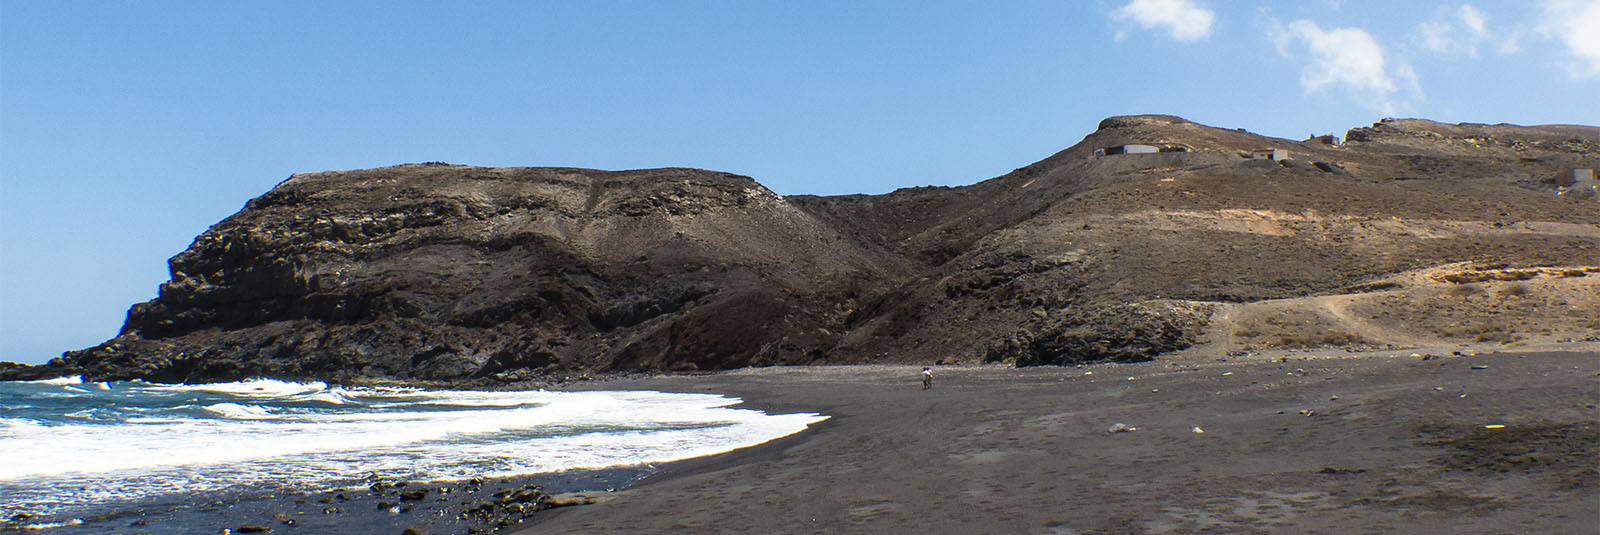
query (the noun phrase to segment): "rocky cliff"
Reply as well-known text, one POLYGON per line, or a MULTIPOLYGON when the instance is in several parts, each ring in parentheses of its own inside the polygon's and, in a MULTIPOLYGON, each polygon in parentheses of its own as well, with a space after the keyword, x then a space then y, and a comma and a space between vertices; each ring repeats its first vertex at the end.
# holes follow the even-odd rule
MULTIPOLYGON (((79 372, 97 378, 203 381, 259 376, 355 381, 494 382, 598 372, 707 370, 759 365, 878 362, 1005 361, 1028 364, 1145 359, 1198 344, 1226 345, 1215 321, 1240 304, 1367 292, 1393 276, 1465 262, 1498 268, 1600 265, 1600 205, 1549 180, 1574 168, 1600 168, 1600 129, 1575 126, 1446 125, 1418 120, 1390 120, 1350 131, 1345 145, 1293 141, 1203 126, 1170 115, 1108 118, 1078 145, 1006 175, 959 188, 912 188, 881 195, 779 197, 747 177, 702 170, 666 169, 616 172, 551 168, 488 168, 435 164, 295 175, 205 232, 170 262, 171 277, 154 300, 132 306, 120 337, 34 368, 0 368, 8 378, 79 372), (1155 154, 1096 155, 1094 150, 1131 144, 1157 147, 1155 154), (1262 149, 1285 149, 1288 160, 1255 159, 1262 149)), ((1357 335, 1331 343, 1380 343, 1357 335)))

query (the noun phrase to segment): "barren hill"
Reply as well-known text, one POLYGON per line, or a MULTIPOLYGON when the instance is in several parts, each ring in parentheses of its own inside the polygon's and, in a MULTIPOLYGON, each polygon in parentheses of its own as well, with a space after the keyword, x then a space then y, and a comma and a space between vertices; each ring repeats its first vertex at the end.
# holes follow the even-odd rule
MULTIPOLYGON (((962 207, 956 214, 983 223, 954 226, 948 217, 898 242, 907 256, 945 245, 961 252, 890 294, 877 315, 848 338, 870 352, 1043 363, 1104 359, 1138 360, 1205 340, 1196 334, 1226 304, 1355 292, 1395 274, 1460 262, 1496 267, 1537 266, 1595 267, 1600 261, 1600 213, 1594 202, 1530 187, 1573 166, 1596 167, 1598 130, 1585 127, 1493 127, 1494 138, 1477 129, 1419 121, 1389 121, 1351 132, 1361 140, 1341 146, 1296 142, 1206 127, 1167 116, 1109 118, 1082 143, 1038 163, 949 196, 993 200, 962 207), (1093 149, 1138 144, 1183 151, 1091 157, 1093 149), (1249 159, 1253 150, 1287 148, 1288 161, 1249 159), (981 229, 977 240, 948 230, 952 228, 981 229), (1471 151, 1471 145, 1502 147, 1471 151)), ((810 199, 800 205, 822 204, 831 220, 859 220, 870 217, 842 209, 841 203, 810 199)), ((1340 343, 1386 345, 1389 341, 1344 337, 1340 343)), ((1591 332, 1600 325, 1565 325, 1568 333, 1591 332)), ((1591 300, 1578 317, 1600 317, 1591 300)), ((1575 311, 1540 308, 1529 313, 1567 314, 1575 311)), ((869 212, 884 200, 864 199, 869 212)))
POLYGON ((747 177, 686 168, 616 172, 543 168, 484 168, 435 164, 296 175, 216 225, 170 262, 172 277, 155 300, 133 306, 121 337, 12 377, 71 371, 95 376, 197 381, 260 375, 347 380, 508 380, 599 371, 718 369, 753 365, 872 362, 1009 361, 1025 364, 1147 359, 1175 350, 1241 351, 1280 347, 1593 337, 1600 324, 1600 209, 1591 182, 1572 182, 1573 169, 1600 169, 1600 128, 1578 126, 1447 125, 1421 120, 1389 120, 1349 131, 1345 145, 1271 138, 1159 115, 1108 118, 1081 143, 1003 176, 957 188, 912 188, 881 195, 779 197, 747 177))

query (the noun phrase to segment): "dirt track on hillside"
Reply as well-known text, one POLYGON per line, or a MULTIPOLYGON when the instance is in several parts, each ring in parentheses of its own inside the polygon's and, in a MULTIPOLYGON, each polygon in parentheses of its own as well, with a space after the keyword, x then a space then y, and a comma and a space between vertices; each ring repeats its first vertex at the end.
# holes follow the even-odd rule
POLYGON ((1341 347, 1360 349, 1400 349, 1467 342, 1498 347, 1600 340, 1600 266, 1569 266, 1528 269, 1479 269, 1465 263, 1399 274, 1367 285, 1371 291, 1224 305, 1213 315, 1206 342, 1189 352, 1213 356, 1274 349, 1341 347))

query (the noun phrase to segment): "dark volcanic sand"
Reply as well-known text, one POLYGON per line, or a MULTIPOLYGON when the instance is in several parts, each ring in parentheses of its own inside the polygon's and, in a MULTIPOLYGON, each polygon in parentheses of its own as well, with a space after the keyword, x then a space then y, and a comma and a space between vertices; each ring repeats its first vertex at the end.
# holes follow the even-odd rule
POLYGON ((814 411, 833 416, 806 433, 730 454, 677 464, 597 504, 540 513, 523 533, 1364 533, 1595 533, 1600 530, 1600 498, 1596 486, 1600 354, 1591 345, 1580 351, 1453 356, 1446 350, 1437 358, 1292 354, 1287 362, 1262 357, 1062 368, 938 367, 933 390, 920 389, 918 367, 888 366, 753 369, 706 376, 669 376, 607 382, 591 388, 713 392, 743 397, 749 406, 777 412, 814 411), (1118 421, 1137 430, 1109 434, 1118 421))
MULTIPOLYGON (((917 366, 859 366, 750 369, 711 375, 642 377, 581 384, 579 388, 709 392, 741 397, 745 406, 775 412, 821 412, 832 417, 806 432, 724 455, 674 463, 623 491, 592 493, 601 503, 543 511, 502 533, 1054 533, 1600 533, 1597 421, 1600 417, 1600 352, 1590 343, 1576 351, 1455 356, 1435 350, 1436 358, 1308 353, 1256 357, 1056 368, 938 367, 932 390, 921 390, 917 366), (1107 428, 1120 421, 1136 430, 1110 434, 1107 428)), ((395 496, 346 490, 347 500, 332 499, 333 493, 273 492, 189 497, 185 504, 122 509, 119 515, 48 533, 214 533, 248 524, 271 526, 274 533, 398 534, 406 526, 421 526, 434 535, 464 532, 469 523, 450 520, 467 503, 491 498, 492 491, 542 483, 554 492, 622 487, 640 471, 601 471, 489 481, 470 498, 456 482, 444 501, 436 491, 398 515, 376 505, 395 496)))

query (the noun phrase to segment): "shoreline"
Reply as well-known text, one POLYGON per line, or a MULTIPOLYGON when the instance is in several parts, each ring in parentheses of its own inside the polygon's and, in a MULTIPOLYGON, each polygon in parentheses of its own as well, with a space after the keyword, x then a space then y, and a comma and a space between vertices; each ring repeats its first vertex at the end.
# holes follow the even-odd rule
POLYGON ((552 473, 486 480, 478 493, 431 494, 428 501, 401 502, 391 497, 347 491, 339 514, 320 514, 330 492, 254 490, 189 495, 190 503, 152 512, 126 507, 111 521, 49 529, 42 533, 177 533, 163 526, 184 526, 197 535, 251 524, 274 528, 272 533, 396 533, 415 525, 436 534, 464 532, 466 523, 406 521, 442 519, 498 490, 545 484, 554 493, 581 489, 581 474, 610 471, 617 481, 561 498, 596 504, 543 510, 517 522, 510 518, 500 533, 587 532, 654 533, 867 533, 906 529, 934 533, 1159 533, 1196 531, 1346 533, 1353 527, 1393 532, 1573 531, 1600 523, 1600 497, 1594 475, 1600 343, 1552 347, 1411 349, 1356 353, 1305 350, 1225 358, 1183 356, 1143 363, 1019 368, 996 365, 935 367, 934 389, 921 390, 915 364, 750 368, 709 374, 628 376, 569 383, 558 391, 645 390, 720 394, 742 400, 733 406, 776 414, 814 411, 829 417, 804 431, 731 452, 645 467, 552 473), (1500 449, 1468 450, 1460 443, 1507 438, 1500 449), (1534 461, 1508 464, 1496 460, 1512 449, 1534 461), (413 509, 397 515, 377 506, 388 499, 413 509), (1107 432, 1117 422, 1136 430, 1107 432))
POLYGON ((568 471, 499 478, 475 478, 471 480, 420 481, 392 478, 352 481, 349 486, 252 488, 170 494, 153 498, 26 519, 23 523, 0 518, 0 533, 100 534, 107 533, 193 535, 215 535, 225 529, 238 533, 249 532, 247 526, 263 527, 274 533, 335 533, 357 535, 393 535, 412 527, 434 534, 491 532, 501 520, 510 526, 523 518, 520 513, 525 506, 532 515, 538 507, 565 507, 589 502, 584 496, 602 494, 607 490, 628 487, 656 470, 651 467, 626 467, 610 469, 568 471), (495 503, 497 508, 463 518, 457 515, 486 503, 495 503), (403 496, 407 490, 421 495, 403 496))

